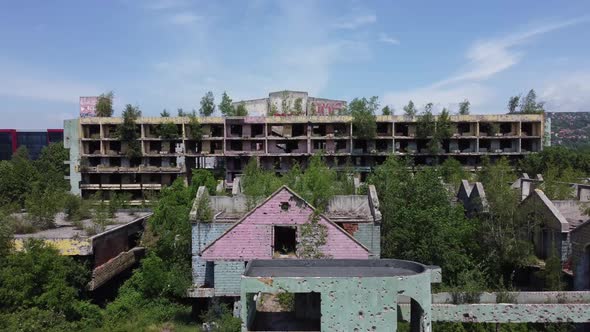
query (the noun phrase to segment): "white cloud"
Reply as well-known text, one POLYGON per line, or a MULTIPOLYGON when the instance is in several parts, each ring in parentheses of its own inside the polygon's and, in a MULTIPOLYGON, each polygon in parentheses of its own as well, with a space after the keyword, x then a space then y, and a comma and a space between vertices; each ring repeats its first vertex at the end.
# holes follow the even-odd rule
POLYGON ((168 20, 168 21, 173 24, 178 25, 189 25, 198 21, 202 18, 201 17, 191 12, 182 12, 171 15, 168 20))
POLYGON ((496 90, 485 86, 481 83, 506 70, 518 64, 524 58, 524 52, 518 48, 538 36, 574 25, 589 21, 589 16, 557 22, 554 22, 512 34, 499 38, 476 41, 466 52, 465 56, 468 61, 467 65, 449 77, 438 81, 426 86, 404 91, 392 91, 384 93, 383 99, 385 103, 390 103, 401 106, 411 99, 417 104, 424 104, 430 102, 446 107, 452 107, 465 98, 469 99, 473 106, 483 106, 491 102, 496 90))
POLYGON ((153 10, 167 10, 185 6, 189 3, 185 0, 150 0, 145 4, 145 8, 153 10))
POLYGON ((381 33, 379 37, 379 41, 382 42, 394 45, 399 45, 400 43, 398 39, 391 37, 384 33, 381 33))
POLYGON ((376 23, 377 19, 376 15, 372 14, 362 15, 351 18, 341 19, 340 21, 333 24, 333 27, 339 29, 346 29, 353 30, 365 25, 376 23))
POLYGON ((578 72, 564 74, 560 77, 554 77, 547 80, 539 92, 539 100, 546 102, 546 110, 553 112, 567 112, 590 111, 590 71, 578 72))
POLYGON ((79 96, 90 96, 99 94, 103 91, 95 86, 72 79, 67 78, 55 73, 45 72, 39 70, 35 70, 14 63, 10 64, 5 63, 0 66, 0 70, 3 74, 0 78, 0 95, 48 101, 74 103, 79 103, 79 96))

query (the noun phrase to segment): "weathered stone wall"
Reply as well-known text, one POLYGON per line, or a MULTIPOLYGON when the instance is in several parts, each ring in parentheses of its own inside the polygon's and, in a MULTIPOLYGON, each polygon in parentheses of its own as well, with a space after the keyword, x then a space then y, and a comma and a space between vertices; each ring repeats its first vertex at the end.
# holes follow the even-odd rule
POLYGON ((199 254, 201 250, 224 233, 233 224, 229 223, 196 223, 192 225, 192 268, 193 284, 198 287, 213 284, 213 266, 207 266, 207 262, 201 258, 199 254))

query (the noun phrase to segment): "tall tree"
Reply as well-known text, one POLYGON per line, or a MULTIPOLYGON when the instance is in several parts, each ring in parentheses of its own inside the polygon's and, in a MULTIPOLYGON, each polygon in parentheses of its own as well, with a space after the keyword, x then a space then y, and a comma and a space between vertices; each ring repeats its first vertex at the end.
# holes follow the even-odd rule
POLYGON ((182 109, 184 108, 178 108, 177 111, 177 116, 179 117, 183 117, 187 116, 187 113, 182 109))
POLYGON ((376 135, 376 122, 375 113, 379 107, 378 96, 374 96, 368 99, 366 98, 356 98, 351 101, 348 107, 353 118, 353 125, 354 135, 361 139, 373 139, 376 135))
POLYGON ((470 103, 467 99, 463 99, 465 100, 459 103, 459 115, 469 115, 470 113, 470 103))
POLYGON ((537 96, 535 91, 532 88, 527 94, 524 99, 521 100, 520 112, 524 114, 536 114, 545 112, 543 102, 537 102, 537 96))
POLYGON ((235 109, 235 116, 247 116, 248 114, 248 112, 246 108, 244 103, 239 103, 235 109))
POLYGON ((417 110, 412 100, 410 100, 407 105, 403 107, 404 113, 407 116, 416 116, 417 112, 417 110))
POLYGON ((509 98, 507 109, 508 107, 508 112, 511 114, 519 112, 517 111, 519 104, 520 100, 520 96, 513 96, 509 98))
POLYGON ((138 139, 140 135, 138 128, 136 124, 136 120, 141 116, 141 111, 138 106, 134 106, 130 104, 127 104, 124 111, 122 115, 123 119, 123 123, 117 127, 117 134, 120 140, 128 144, 127 156, 130 158, 140 157, 142 152, 141 151, 141 147, 138 139))
POLYGON ((161 117, 170 117, 170 113, 165 109, 160 113, 161 117))
POLYGON ((223 116, 231 116, 235 115, 235 110, 233 106, 232 105, 232 100, 226 92, 224 91, 222 95, 222 99, 220 104, 219 105, 219 109, 223 116))
POLYGON ((215 103, 213 94, 210 90, 201 99, 199 112, 201 116, 210 116, 215 110, 215 103))
POLYGON ((96 116, 99 117, 111 117, 113 114, 113 102, 114 94, 111 90, 110 92, 104 93, 99 96, 98 99, 96 106, 96 116))
POLYGON ((389 106, 387 104, 386 106, 382 108, 382 115, 392 115, 392 112, 389 106))

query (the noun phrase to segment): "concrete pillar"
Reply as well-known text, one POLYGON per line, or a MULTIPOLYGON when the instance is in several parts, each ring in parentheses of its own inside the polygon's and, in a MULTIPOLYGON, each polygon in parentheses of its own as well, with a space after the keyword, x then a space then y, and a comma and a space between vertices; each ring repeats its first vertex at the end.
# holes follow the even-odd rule
POLYGON ((416 300, 412 299, 411 300, 410 327, 410 332, 431 332, 432 330, 431 325, 431 321, 429 313, 430 310, 425 310, 416 300))

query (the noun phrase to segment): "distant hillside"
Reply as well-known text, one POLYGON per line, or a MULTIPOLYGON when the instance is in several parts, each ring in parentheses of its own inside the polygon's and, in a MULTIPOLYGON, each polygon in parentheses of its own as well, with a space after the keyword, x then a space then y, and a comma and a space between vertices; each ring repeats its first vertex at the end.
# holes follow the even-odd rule
POLYGON ((551 145, 560 145, 570 147, 579 147, 583 145, 587 146, 590 145, 589 136, 590 138, 590 112, 549 112, 548 115, 551 119, 551 145))

